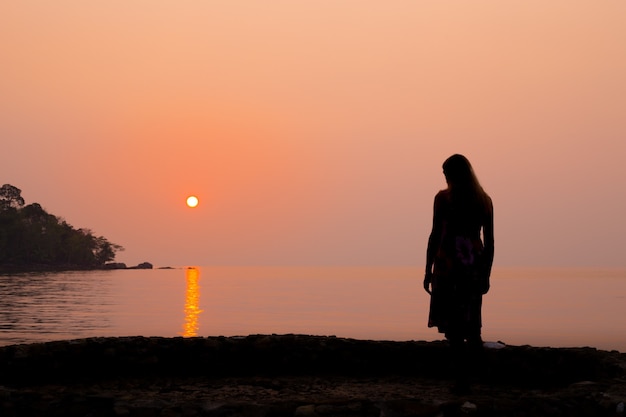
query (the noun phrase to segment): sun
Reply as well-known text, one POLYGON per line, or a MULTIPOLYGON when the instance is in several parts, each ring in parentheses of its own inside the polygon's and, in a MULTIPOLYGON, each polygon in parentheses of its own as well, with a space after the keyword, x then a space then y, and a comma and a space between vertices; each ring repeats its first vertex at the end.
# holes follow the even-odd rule
POLYGON ((197 197, 192 195, 187 198, 186 203, 188 207, 193 208, 197 206, 199 202, 198 198, 197 197))

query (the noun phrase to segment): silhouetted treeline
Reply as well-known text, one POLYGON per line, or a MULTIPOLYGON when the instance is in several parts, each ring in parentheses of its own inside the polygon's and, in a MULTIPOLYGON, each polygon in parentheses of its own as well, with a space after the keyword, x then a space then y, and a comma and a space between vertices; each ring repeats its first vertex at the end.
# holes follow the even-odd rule
POLYGON ((0 270, 18 269, 22 270, 37 269, 90 269, 102 267, 105 263, 114 260, 116 252, 124 249, 120 246, 112 243, 102 236, 96 236, 88 229, 76 229, 62 219, 46 212, 37 202, 27 205, 21 195, 21 190, 9 184, 5 184, 0 189, 0 270))

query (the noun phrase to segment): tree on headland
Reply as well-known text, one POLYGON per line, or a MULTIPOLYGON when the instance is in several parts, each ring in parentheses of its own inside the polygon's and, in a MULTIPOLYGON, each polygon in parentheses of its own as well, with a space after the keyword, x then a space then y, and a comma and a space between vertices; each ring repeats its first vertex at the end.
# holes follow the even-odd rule
POLYGON ((37 203, 26 205, 20 189, 9 184, 5 184, 0 189, 0 269, 28 269, 32 268, 43 269, 91 269, 103 267, 106 262, 114 261, 116 252, 124 250, 121 246, 110 242, 104 237, 94 235, 90 229, 76 229, 61 218, 48 213, 37 203))
POLYGON ((24 206, 25 202, 21 195, 21 190, 9 184, 4 184, 0 189, 0 210, 4 210, 10 208, 16 209, 24 206))

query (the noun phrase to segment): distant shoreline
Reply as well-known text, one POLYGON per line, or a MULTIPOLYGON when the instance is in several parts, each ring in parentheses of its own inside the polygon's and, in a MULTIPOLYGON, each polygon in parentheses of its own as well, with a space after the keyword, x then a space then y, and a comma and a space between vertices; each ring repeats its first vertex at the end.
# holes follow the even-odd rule
POLYGON ((113 270, 126 269, 153 269, 153 265, 147 261, 134 266, 127 266, 123 263, 109 263, 102 266, 91 267, 69 264, 62 264, 58 265, 44 264, 14 265, 0 265, 0 275, 4 275, 16 273, 35 273, 58 272, 87 271, 113 270))
POLYGON ((0 268, 0 274, 7 275, 5 274, 20 273, 53 272, 78 271, 82 271, 101 270, 105 268, 99 267, 88 267, 73 265, 2 265, 0 268))

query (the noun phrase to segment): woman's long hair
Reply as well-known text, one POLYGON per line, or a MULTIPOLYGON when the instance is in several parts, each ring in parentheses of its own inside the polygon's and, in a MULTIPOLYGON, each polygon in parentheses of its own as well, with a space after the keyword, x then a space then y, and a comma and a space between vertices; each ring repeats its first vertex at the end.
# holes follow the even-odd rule
POLYGON ((447 159, 443 164, 443 169, 453 203, 461 205, 471 212, 478 214, 484 214, 491 210, 490 198, 480 184, 469 161, 465 156, 458 154, 454 154, 447 159))

